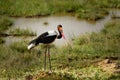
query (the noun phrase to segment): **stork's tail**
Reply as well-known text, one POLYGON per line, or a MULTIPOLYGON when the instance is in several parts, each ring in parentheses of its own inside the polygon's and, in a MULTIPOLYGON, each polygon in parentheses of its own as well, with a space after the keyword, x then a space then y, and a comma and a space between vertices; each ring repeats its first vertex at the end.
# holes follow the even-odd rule
POLYGON ((30 50, 39 44, 39 42, 38 44, 36 39, 35 39, 31 41, 30 42, 27 48, 29 50, 30 50))
POLYGON ((35 47, 35 44, 32 43, 28 45, 27 49, 30 50, 35 47))

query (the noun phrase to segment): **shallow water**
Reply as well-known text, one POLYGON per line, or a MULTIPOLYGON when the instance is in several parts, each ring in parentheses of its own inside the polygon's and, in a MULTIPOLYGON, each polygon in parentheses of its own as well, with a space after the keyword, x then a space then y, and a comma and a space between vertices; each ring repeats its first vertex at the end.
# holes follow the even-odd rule
MULTIPOLYGON (((111 16, 114 15, 120 16, 120 10, 114 10, 110 11, 110 14, 105 17, 105 18, 93 23, 91 23, 85 20, 80 20, 74 17, 70 16, 53 16, 38 18, 14 18, 14 22, 15 20, 13 27, 13 28, 17 28, 26 29, 26 28, 31 30, 37 33, 37 36, 46 31, 52 30, 56 30, 57 32, 57 26, 58 24, 62 24, 63 26, 64 33, 66 37, 66 40, 64 40, 62 39, 56 40, 54 44, 57 45, 63 45, 67 42, 65 41, 68 40, 69 40, 74 37, 76 37, 85 33, 95 32, 99 32, 100 30, 104 28, 104 26, 107 22, 111 20, 111 16), (45 25, 44 23, 49 23, 45 25)), ((6 44, 9 44, 16 41, 21 40, 25 40, 23 39, 27 40, 25 39, 31 40, 36 37, 28 38, 24 38, 16 37, 18 38, 12 37, 8 37, 4 39, 6 39, 6 44)))

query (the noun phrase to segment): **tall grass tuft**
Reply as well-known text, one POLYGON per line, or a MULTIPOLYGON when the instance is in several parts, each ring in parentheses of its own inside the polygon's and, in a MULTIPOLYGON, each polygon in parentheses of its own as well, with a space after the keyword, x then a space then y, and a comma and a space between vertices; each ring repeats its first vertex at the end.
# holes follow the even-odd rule
POLYGON ((29 30, 30 29, 25 29, 15 28, 17 29, 13 29, 9 30, 9 34, 15 36, 35 36, 36 34, 36 33, 29 30))
POLYGON ((11 19, 7 17, 0 15, 0 34, 4 32, 6 31, 4 30, 7 30, 10 26, 11 28, 11 26, 13 23, 11 19))
POLYGON ((0 38, 0 44, 1 44, 5 42, 4 39, 0 38))

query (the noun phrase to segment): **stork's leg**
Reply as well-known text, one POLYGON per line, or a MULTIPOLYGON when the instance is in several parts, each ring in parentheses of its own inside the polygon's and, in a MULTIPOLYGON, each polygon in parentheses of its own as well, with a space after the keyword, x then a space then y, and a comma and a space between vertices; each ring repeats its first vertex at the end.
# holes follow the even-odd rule
POLYGON ((44 70, 46 70, 46 58, 47 50, 47 46, 45 50, 45 54, 44 65, 44 70))
POLYGON ((49 62, 50 72, 51 70, 51 63, 50 52, 50 47, 48 47, 48 54, 49 62))

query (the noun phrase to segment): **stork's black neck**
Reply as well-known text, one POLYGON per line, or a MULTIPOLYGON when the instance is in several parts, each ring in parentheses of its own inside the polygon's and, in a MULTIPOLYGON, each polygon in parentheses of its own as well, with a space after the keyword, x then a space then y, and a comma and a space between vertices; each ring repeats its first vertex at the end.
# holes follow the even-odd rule
POLYGON ((62 35, 60 31, 58 29, 59 34, 57 38, 57 39, 61 39, 62 37, 62 35))

